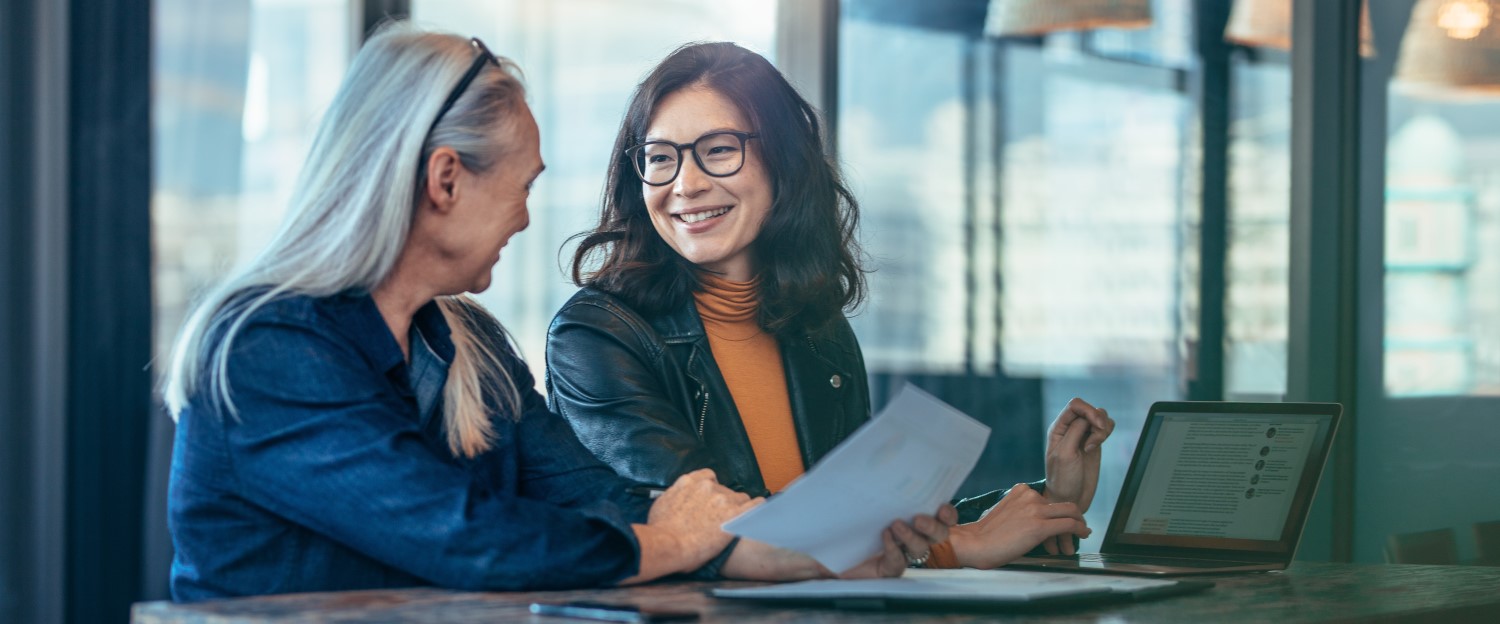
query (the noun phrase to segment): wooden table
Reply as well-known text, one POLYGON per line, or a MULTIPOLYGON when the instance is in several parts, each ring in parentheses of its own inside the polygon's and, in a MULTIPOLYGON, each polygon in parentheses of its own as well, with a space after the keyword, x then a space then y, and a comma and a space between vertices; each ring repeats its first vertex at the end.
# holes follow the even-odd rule
POLYGON ((1394 622, 1399 621, 1500 622, 1500 568, 1445 566, 1298 563, 1286 572, 1215 577, 1218 586, 1205 592, 1148 602, 1033 612, 885 612, 776 607, 715 599, 705 594, 713 586, 749 586, 755 583, 671 582, 622 589, 521 593, 471 593, 429 589, 411 589, 283 595, 179 605, 163 602, 135 604, 131 620, 137 624, 367 623, 412 622, 460 624, 523 621, 545 624, 576 621, 530 615, 529 603, 587 599, 697 610, 705 622, 968 622, 972 621, 1127 622, 1189 621, 1194 622, 1394 622))

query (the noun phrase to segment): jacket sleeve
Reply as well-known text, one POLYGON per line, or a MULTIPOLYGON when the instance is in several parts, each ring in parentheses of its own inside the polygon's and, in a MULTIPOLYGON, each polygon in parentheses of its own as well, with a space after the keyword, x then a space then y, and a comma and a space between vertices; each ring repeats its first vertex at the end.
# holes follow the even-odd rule
MULTIPOLYGON (((987 511, 1007 495, 1010 491, 1008 487, 1004 490, 996 490, 968 498, 954 499, 952 503, 958 511, 960 524, 975 522, 987 511)), ((1045 479, 1027 484, 1027 485, 1039 493, 1045 493, 1045 479)))
POLYGON ((587 449, 627 479, 667 487, 680 475, 702 468, 716 468, 715 459, 698 435, 695 416, 668 401, 667 382, 659 373, 662 354, 649 340, 645 325, 632 323, 602 302, 571 302, 558 313, 549 330, 546 349, 548 400, 554 410, 565 417, 587 449))
MULTIPOLYGON (((442 449, 426 442, 406 400, 387 391, 371 367, 347 340, 326 335, 314 328, 284 321, 248 324, 235 341, 227 370, 238 416, 225 415, 225 436, 238 492, 253 503, 387 565, 447 588, 501 590, 556 589, 610 584, 637 572, 640 546, 618 510, 569 508, 550 502, 476 487, 471 474, 442 449)), ((516 452, 514 441, 501 441, 494 452, 516 452)))

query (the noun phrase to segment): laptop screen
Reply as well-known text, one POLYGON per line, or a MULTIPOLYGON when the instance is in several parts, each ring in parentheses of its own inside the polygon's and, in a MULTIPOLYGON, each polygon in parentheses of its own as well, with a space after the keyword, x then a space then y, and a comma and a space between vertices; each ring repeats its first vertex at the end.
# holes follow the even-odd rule
POLYGON ((1105 544, 1215 549, 1288 554, 1294 549, 1327 454, 1338 405, 1303 404, 1163 403, 1154 406, 1140 441, 1105 544))

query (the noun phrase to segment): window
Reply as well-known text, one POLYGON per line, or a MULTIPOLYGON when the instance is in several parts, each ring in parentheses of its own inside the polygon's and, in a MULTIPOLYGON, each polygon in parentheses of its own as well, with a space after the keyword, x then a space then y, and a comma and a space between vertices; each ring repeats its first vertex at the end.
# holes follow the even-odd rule
POLYGON ((1391 535, 1447 528, 1455 530, 1460 561, 1476 556, 1470 536, 1472 524, 1500 517, 1500 500, 1490 494, 1497 475, 1492 421, 1500 409, 1500 231, 1500 104, 1493 87, 1500 82, 1493 62, 1476 57, 1500 43, 1499 2, 1489 1, 1370 3, 1378 56, 1363 64, 1362 174, 1369 180, 1360 186, 1363 231, 1383 232, 1383 246, 1372 243, 1360 281, 1369 339, 1360 339, 1358 358, 1370 374, 1362 375, 1355 434, 1355 498, 1359 516, 1353 527, 1355 561, 1379 561, 1391 535), (1463 88, 1448 71, 1470 69, 1470 81, 1489 82, 1488 89, 1463 88), (1400 491, 1419 491, 1434 504, 1413 504, 1388 495, 1400 491), (1488 24, 1459 19, 1487 5, 1492 13, 1488 24))
POLYGON ((1446 395, 1500 395, 1500 198, 1500 103, 1495 100, 1464 100, 1407 94, 1394 88, 1388 102, 1385 201, 1385 296, 1384 387, 1391 397, 1446 395))
POLYGON ((1236 54, 1231 63, 1232 101, 1229 135, 1229 239, 1227 263, 1225 388, 1227 397, 1278 400, 1286 393, 1290 240, 1291 160, 1291 71, 1284 54, 1256 49, 1255 56, 1236 54))
POLYGON ((155 5, 153 123, 154 155, 153 226, 156 347, 157 362, 164 362, 194 296, 221 279, 231 268, 248 260, 265 245, 284 214, 298 165, 304 158, 320 115, 334 97, 353 46, 349 0, 255 0, 208 5, 188 0, 159 0, 155 5))
POLYGON ((1191 44, 1192 2, 1155 1, 1153 26, 1139 30, 1102 29, 1025 39, 994 39, 979 32, 984 16, 966 16, 946 5, 926 9, 879 0, 844 0, 840 37, 839 153, 862 208, 863 243, 873 262, 870 303, 854 323, 867 357, 877 406, 903 382, 914 382, 992 426, 990 445, 963 491, 970 494, 1041 476, 1045 428, 1073 395, 1109 409, 1119 428, 1106 448, 1098 494, 1086 518, 1097 531, 1106 525, 1150 403, 1182 397, 1188 343, 1196 334, 1196 245, 1198 165, 1195 107, 1185 79, 1196 66, 1191 44))

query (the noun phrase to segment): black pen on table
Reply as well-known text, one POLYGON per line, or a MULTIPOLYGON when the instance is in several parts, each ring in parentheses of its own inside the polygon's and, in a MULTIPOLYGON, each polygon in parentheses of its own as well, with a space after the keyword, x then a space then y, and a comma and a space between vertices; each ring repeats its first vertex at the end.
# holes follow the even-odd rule
POLYGON ((634 486, 627 489, 628 494, 655 500, 654 499, 658 498, 665 492, 665 488, 650 486, 634 486))

